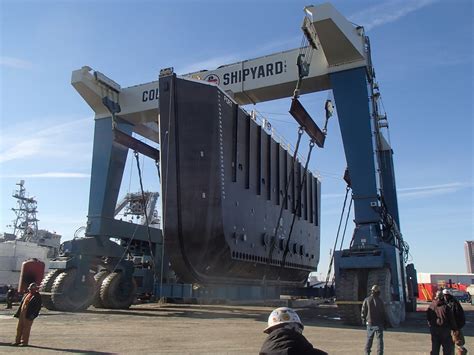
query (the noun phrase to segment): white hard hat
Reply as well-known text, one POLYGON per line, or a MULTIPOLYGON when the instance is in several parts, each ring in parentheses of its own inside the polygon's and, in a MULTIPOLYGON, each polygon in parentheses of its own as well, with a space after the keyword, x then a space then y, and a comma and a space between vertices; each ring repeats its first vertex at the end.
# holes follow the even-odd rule
POLYGON ((451 291, 445 288, 446 289, 443 289, 442 293, 444 294, 442 295, 446 295, 449 294, 450 296, 451 292, 451 291))
POLYGON ((374 284, 371 288, 371 291, 374 292, 380 292, 380 287, 378 285, 374 284))
POLYGON ((303 329, 304 327, 297 313, 293 309, 286 307, 281 307, 272 311, 268 319, 268 326, 264 329, 264 333, 268 333, 276 326, 280 324, 289 323, 297 323, 303 329))

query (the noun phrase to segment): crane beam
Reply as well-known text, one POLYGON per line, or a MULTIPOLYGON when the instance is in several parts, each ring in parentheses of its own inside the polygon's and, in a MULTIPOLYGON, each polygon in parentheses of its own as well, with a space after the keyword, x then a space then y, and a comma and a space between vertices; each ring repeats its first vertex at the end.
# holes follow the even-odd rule
MULTIPOLYGON (((302 94, 331 89, 330 74, 338 72, 367 66, 367 57, 364 47, 364 36, 361 30, 353 25, 329 3, 305 8, 309 21, 305 21, 303 26, 311 26, 312 40, 316 46, 311 59, 308 76, 303 80, 300 92, 302 94)), ((239 105, 268 101, 286 97, 291 97, 298 80, 297 59, 301 48, 294 49, 222 66, 213 70, 203 70, 182 75, 186 78, 208 81, 219 86, 234 98, 239 105)), ((119 117, 135 126, 133 131, 153 141, 158 142, 159 130, 157 122, 159 113, 158 92, 158 80, 125 88, 103 74, 85 66, 72 73, 72 84, 79 93, 94 111, 97 119, 109 117, 110 113, 101 101, 107 97, 121 106, 119 117)))

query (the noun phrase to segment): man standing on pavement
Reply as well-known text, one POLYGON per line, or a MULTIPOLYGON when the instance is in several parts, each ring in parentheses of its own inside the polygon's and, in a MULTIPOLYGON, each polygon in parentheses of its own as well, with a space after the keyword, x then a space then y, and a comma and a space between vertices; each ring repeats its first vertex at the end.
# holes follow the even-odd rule
POLYGON ((464 311, 459 301, 452 295, 451 291, 447 289, 443 289, 443 295, 444 299, 448 306, 452 311, 456 325, 458 329, 456 331, 452 331, 452 340, 454 344, 455 355, 463 355, 467 353, 467 351, 464 346, 465 342, 464 336, 462 330, 465 324, 465 316, 464 311))
POLYGON ((430 329, 432 346, 431 355, 439 355, 441 345, 443 348, 443 355, 453 355, 453 345, 451 337, 451 330, 457 331, 457 328, 452 311, 447 304, 444 299, 442 291, 438 290, 435 297, 427 310, 427 318, 430 329))
POLYGON ((28 292, 23 298, 17 311, 14 316, 19 319, 17 327, 17 332, 15 342, 11 345, 28 346, 29 338, 32 325, 34 320, 39 314, 42 305, 41 296, 38 291, 37 283, 31 283, 28 288, 28 292))
POLYGON ((386 327, 388 323, 387 320, 384 303, 380 296, 380 289, 378 285, 373 285, 371 288, 371 295, 364 300, 363 303, 361 313, 362 324, 367 326, 367 340, 365 348, 365 353, 370 354, 373 342, 374 336, 376 336, 378 344, 377 347, 377 354, 382 355, 384 350, 383 335, 383 331, 386 327))

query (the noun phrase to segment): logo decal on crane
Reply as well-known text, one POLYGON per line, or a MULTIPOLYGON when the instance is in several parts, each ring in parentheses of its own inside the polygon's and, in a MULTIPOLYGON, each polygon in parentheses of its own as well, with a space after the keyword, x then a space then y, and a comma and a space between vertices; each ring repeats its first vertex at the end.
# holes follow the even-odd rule
POLYGON ((214 74, 210 74, 205 77, 204 76, 204 80, 214 84, 218 85, 220 84, 220 80, 218 75, 214 74))

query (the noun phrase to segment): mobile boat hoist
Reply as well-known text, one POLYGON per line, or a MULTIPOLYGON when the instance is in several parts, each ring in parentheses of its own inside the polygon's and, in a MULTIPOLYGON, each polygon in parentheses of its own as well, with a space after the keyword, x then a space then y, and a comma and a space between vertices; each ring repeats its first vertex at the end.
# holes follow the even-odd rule
MULTIPOLYGON (((68 311, 84 309, 91 305, 108 308, 129 308, 138 289, 160 293, 173 282, 168 269, 172 269, 180 282, 212 286, 225 285, 244 297, 278 295, 280 288, 302 286, 319 261, 320 229, 320 182, 308 169, 309 154, 304 166, 297 157, 301 136, 306 133, 310 138, 310 153, 315 145, 322 149, 326 135, 327 121, 322 131, 299 102, 299 95, 331 89, 335 100, 347 164, 346 180, 352 191, 355 228, 349 248, 334 253, 336 295, 342 318, 349 323, 360 324, 360 306, 372 283, 377 283, 381 288, 391 323, 395 326, 404 319, 405 311, 416 309, 416 274, 412 264, 406 265, 408 251, 400 230, 392 150, 384 136, 389 121, 379 110, 380 94, 371 60, 370 42, 362 27, 354 26, 330 4, 306 7, 302 28, 305 42, 300 48, 181 76, 168 69, 162 70, 158 81, 124 88, 100 72, 84 67, 72 73, 72 85, 95 112, 95 129, 88 218, 85 237, 65 242, 61 256, 50 264, 51 271, 41 285, 47 308, 68 311), (117 220, 114 216, 128 149, 147 156, 156 162, 161 179, 162 229, 117 220), (300 125, 295 151, 291 152, 264 126, 259 125, 241 106, 286 97, 292 97, 290 113, 300 125), (145 137, 150 144, 136 138, 145 137)), ((328 119, 331 113, 331 102, 326 105, 328 119)))

